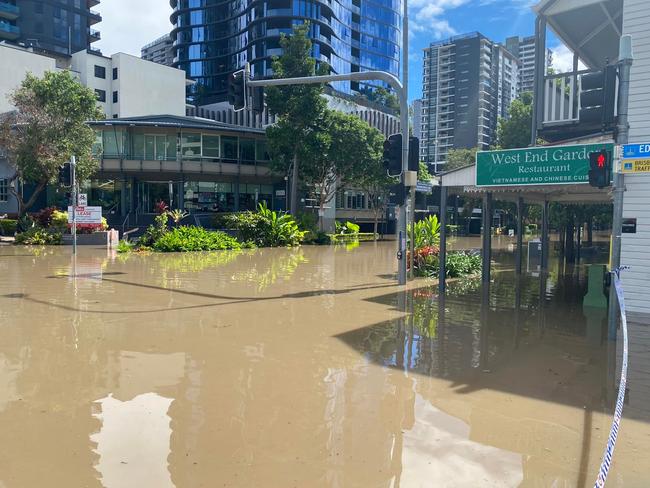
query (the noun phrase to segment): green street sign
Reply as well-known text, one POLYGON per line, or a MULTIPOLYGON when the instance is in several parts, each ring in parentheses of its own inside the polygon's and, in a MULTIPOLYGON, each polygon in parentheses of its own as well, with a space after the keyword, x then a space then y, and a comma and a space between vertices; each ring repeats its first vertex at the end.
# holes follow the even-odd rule
POLYGON ((535 185, 587 184, 589 180, 588 176, 589 168, 589 153, 604 149, 613 152, 613 143, 600 143, 594 144, 563 146, 550 146, 507 150, 485 151, 478 152, 476 156, 476 186, 510 186, 535 185))

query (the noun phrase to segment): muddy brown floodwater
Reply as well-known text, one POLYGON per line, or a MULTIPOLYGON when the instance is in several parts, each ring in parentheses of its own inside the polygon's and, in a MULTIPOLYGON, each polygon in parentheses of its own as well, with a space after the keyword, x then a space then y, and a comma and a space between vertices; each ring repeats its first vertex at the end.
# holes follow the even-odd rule
MULTIPOLYGON (((430 282, 418 280, 404 293, 394 283, 394 246, 368 243, 357 248, 309 247, 232 253, 116 256, 99 249, 81 248, 75 263, 68 248, 31 249, 3 246, 0 255, 0 487, 154 487, 560 487, 592 487, 609 430, 618 377, 615 349, 603 340, 604 309, 585 315, 580 304, 585 290, 585 266, 565 267, 555 261, 546 280, 529 273, 516 280, 511 255, 505 250, 494 253, 499 264, 489 291, 471 278, 452 283, 444 301, 430 282)), ((608 486, 641 487, 650 485, 650 373, 633 378, 608 486)), ((647 357, 648 337, 639 331, 641 346, 647 357)))

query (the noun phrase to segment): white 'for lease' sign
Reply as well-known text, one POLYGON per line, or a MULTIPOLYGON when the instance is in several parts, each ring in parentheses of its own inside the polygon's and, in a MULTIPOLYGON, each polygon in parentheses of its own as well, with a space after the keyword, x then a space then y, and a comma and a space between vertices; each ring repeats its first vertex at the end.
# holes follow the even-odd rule
MULTIPOLYGON (((76 223, 81 225, 86 224, 102 224, 102 207, 98 206, 88 206, 84 207, 78 206, 76 209, 76 223)), ((68 223, 72 223, 72 207, 68 207, 68 223)))

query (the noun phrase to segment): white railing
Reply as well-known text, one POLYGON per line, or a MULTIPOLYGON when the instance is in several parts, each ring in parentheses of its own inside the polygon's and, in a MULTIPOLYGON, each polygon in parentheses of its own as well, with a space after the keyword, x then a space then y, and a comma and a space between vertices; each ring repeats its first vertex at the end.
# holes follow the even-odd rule
POLYGON ((543 123, 553 125, 579 121, 580 113, 581 79, 583 75, 597 72, 598 70, 581 70, 579 71, 548 75, 544 77, 543 91, 543 123))

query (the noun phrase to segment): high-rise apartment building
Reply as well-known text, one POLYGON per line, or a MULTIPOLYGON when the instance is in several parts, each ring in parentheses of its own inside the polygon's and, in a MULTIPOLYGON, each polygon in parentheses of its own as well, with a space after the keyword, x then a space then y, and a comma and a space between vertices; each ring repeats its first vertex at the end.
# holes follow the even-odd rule
POLYGON ((98 5, 101 0, 0 0, 0 42, 6 41, 59 54, 70 55, 81 50, 89 49, 92 43, 100 39, 100 33, 91 27, 102 20, 98 12, 91 10, 91 7, 98 5))
MULTIPOLYGON (((535 40, 534 36, 520 38, 515 36, 507 38, 505 43, 506 49, 518 58, 520 74, 519 78, 520 84, 519 89, 519 93, 526 92, 533 92, 534 88, 535 70, 535 59, 536 55, 535 40)), ((550 67, 552 59, 552 53, 550 49, 546 49, 546 66, 550 67)))
MULTIPOLYGON (((281 34, 292 34, 292 25, 307 21, 311 23, 310 36, 313 42, 313 56, 319 62, 327 62, 335 73, 346 73, 379 69, 399 76, 401 36, 401 0, 384 0, 373 2, 358 0, 333 0, 329 2, 313 2, 305 0, 270 0, 263 2, 232 0, 217 3, 192 0, 169 0, 173 10, 171 21, 174 26, 171 34, 175 51, 175 66, 185 70, 188 77, 197 82, 190 89, 190 98, 201 106, 226 101, 228 75, 249 63, 254 77, 267 77, 272 74, 271 65, 272 58, 283 53, 279 43, 281 34)), ((332 85, 337 90, 345 93, 364 92, 382 84, 381 82, 339 82, 332 85)))
POLYGON ((141 58, 150 61, 168 66, 172 66, 174 56, 173 43, 169 34, 166 34, 149 43, 141 48, 141 58))
POLYGON ((499 117, 507 117, 507 110, 518 93, 518 59, 502 46, 476 32, 433 43, 424 51, 421 145, 421 157, 435 173, 443 171, 448 151, 454 148, 471 148, 488 149, 496 140, 497 121, 499 117))

